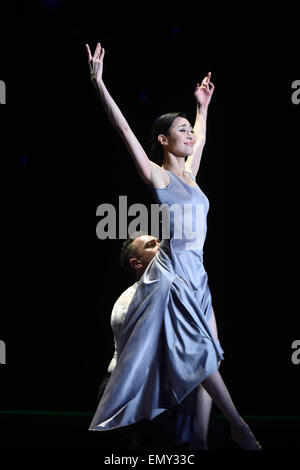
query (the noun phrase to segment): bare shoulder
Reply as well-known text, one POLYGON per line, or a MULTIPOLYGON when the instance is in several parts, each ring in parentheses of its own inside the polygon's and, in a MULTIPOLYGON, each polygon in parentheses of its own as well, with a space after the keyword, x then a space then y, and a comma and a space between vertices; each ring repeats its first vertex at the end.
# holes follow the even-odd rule
POLYGON ((151 180, 150 184, 154 187, 159 189, 163 189, 167 187, 170 183, 170 177, 166 170, 165 170, 155 163, 151 161, 150 160, 151 166, 151 180))

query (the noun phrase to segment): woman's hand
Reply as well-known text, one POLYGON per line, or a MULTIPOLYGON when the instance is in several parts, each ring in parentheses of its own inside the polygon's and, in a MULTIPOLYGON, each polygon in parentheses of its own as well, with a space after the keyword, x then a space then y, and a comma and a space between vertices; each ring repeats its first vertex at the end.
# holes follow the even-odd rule
POLYGON ((211 81, 210 83, 211 73, 210 71, 208 74, 203 80, 201 84, 201 86, 198 82, 194 93, 194 94, 197 104, 198 104, 204 107, 208 107, 209 104, 215 87, 211 81))
POLYGON ((91 77, 92 81, 99 81, 102 79, 103 67, 103 60, 105 52, 104 48, 102 48, 100 43, 97 43, 97 45, 93 56, 92 57, 91 52, 88 44, 86 44, 87 54, 88 52, 88 59, 91 77))

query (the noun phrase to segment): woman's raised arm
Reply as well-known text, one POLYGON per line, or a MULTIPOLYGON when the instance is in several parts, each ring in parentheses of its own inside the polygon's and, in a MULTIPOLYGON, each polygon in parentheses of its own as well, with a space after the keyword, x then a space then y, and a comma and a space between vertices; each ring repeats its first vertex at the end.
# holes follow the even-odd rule
POLYGON ((98 95, 109 119, 121 137, 134 161, 138 172, 142 179, 147 183, 152 183, 157 181, 157 179, 166 178, 164 170, 163 170, 157 165, 150 161, 143 148, 135 136, 122 113, 108 91, 102 79, 103 71, 103 62, 105 51, 98 42, 93 57, 88 44, 86 46, 91 76, 91 79, 96 89, 98 95))
POLYGON ((194 130, 196 138, 196 145, 195 143, 193 154, 187 158, 186 163, 186 168, 193 173, 194 176, 196 176, 198 172, 201 160, 202 154, 206 139, 206 131, 207 113, 209 104, 213 93, 215 88, 213 84, 210 80, 211 76, 211 72, 209 72, 207 76, 203 79, 201 85, 198 83, 195 90, 194 94, 196 101, 197 105, 196 118, 194 126, 194 130))

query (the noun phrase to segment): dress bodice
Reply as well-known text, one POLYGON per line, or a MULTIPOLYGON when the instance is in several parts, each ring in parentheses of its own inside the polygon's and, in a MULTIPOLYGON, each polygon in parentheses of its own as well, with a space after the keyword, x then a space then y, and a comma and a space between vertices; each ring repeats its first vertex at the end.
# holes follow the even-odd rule
MULTIPOLYGON (((162 211, 162 238, 172 238, 173 248, 176 251, 202 250, 207 232, 207 215, 209 208, 209 200, 197 184, 194 187, 186 183, 174 174, 168 171, 170 178, 170 184, 164 189, 150 187, 156 201, 161 205, 162 211)), ((195 179, 191 173, 189 174, 195 182, 195 179)))

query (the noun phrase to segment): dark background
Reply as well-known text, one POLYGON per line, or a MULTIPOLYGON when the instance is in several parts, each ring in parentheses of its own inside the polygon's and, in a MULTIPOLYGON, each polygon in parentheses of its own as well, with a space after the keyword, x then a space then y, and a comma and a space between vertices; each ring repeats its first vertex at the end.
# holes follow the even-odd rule
POLYGON ((129 205, 138 201, 150 206, 149 192, 138 176, 131 158, 107 118, 90 83, 85 43, 93 50, 99 40, 105 48, 104 71, 105 83, 144 147, 148 151, 152 123, 159 115, 171 111, 184 110, 193 122, 195 115, 193 92, 196 84, 210 71, 216 88, 209 110, 206 145, 197 181, 210 200, 205 259, 221 343, 226 353, 221 372, 241 413, 299 416, 299 366, 291 364, 292 342, 300 338, 297 260, 299 125, 300 106, 291 102, 291 83, 299 78, 299 16, 290 8, 272 7, 268 14, 244 5, 240 10, 220 9, 206 2, 146 4, 142 7, 113 5, 104 7, 101 2, 85 2, 81 5, 61 1, 2 4, 0 40, 0 79, 6 82, 7 104, 1 107, 2 277, 0 336, 7 346, 7 365, 0 365, 0 410, 41 410, 94 412, 97 406, 97 390, 113 353, 110 313, 114 302, 129 283, 119 266, 119 253, 123 240, 99 240, 96 236, 96 208, 103 203, 118 205, 119 195, 127 195, 129 205))

